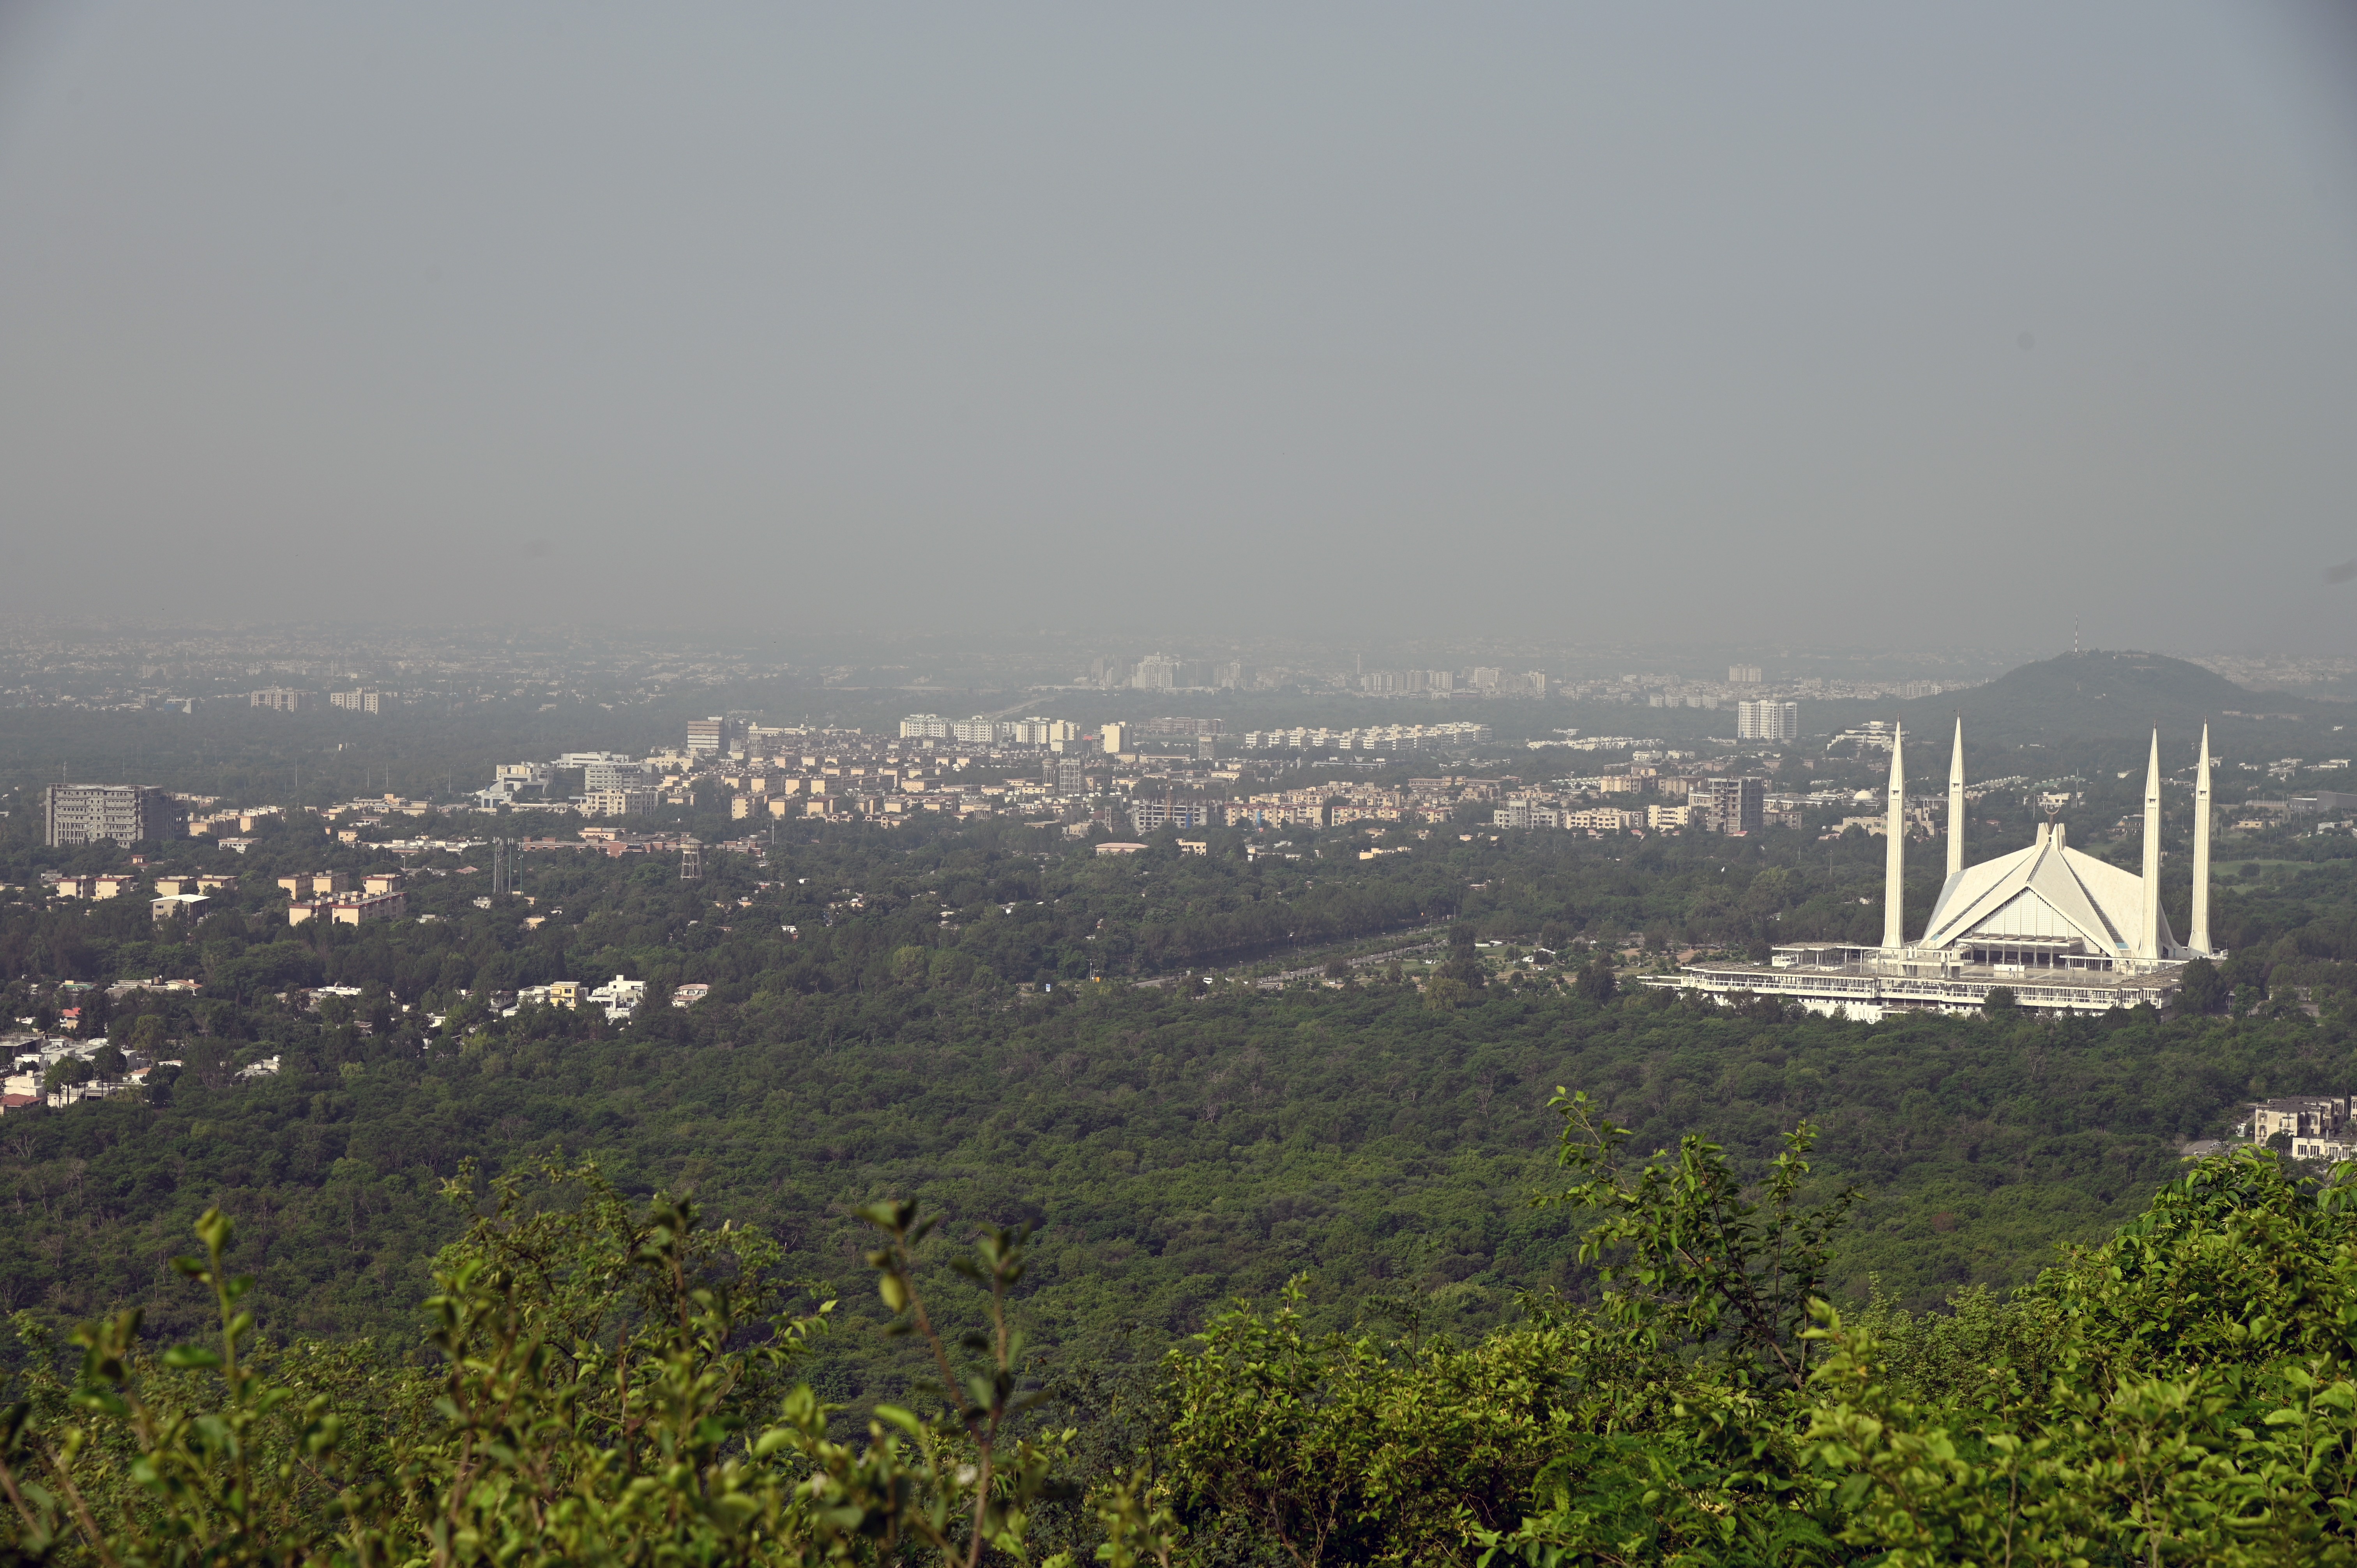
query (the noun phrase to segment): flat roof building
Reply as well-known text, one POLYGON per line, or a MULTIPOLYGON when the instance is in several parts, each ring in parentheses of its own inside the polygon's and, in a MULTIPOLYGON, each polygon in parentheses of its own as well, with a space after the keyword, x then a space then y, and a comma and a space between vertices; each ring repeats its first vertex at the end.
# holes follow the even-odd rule
POLYGON ((46 787, 44 801, 45 843, 50 847, 68 847, 104 842, 125 845, 139 842, 188 836, 186 805, 160 789, 130 785, 59 784, 46 787))

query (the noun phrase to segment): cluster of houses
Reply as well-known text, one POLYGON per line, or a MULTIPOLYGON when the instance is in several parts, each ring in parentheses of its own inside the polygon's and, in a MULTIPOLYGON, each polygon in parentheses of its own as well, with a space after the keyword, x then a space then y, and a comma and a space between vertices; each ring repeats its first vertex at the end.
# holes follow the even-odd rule
POLYGON ((402 875, 396 869, 362 874, 359 889, 351 886, 352 874, 338 871, 290 875, 278 878, 278 886, 290 896, 289 925, 299 925, 314 920, 352 925, 402 917, 407 908, 402 875))
MULTIPOLYGON (((515 993, 512 1003, 501 1009, 502 1016, 514 1016, 525 1004, 577 1009, 586 1006, 601 1008, 609 1023, 628 1019, 644 1001, 648 988, 647 982, 630 980, 619 974, 605 983, 592 987, 580 981, 555 981, 544 985, 522 988, 515 993)), ((673 989, 671 1005, 687 1009, 709 994, 709 984, 690 982, 673 989)))
POLYGON ((156 874, 137 866, 121 873, 78 875, 45 871, 40 877, 54 897, 100 901, 149 891, 152 916, 156 921, 201 915, 211 894, 236 885, 238 878, 232 874, 176 875, 156 874))
POLYGON ((2352 1096, 2280 1097, 2254 1104, 2237 1132, 2254 1144, 2265 1144, 2278 1133, 2288 1136, 2292 1158, 2338 1163, 2357 1158, 2357 1129, 2351 1128, 2352 1096))

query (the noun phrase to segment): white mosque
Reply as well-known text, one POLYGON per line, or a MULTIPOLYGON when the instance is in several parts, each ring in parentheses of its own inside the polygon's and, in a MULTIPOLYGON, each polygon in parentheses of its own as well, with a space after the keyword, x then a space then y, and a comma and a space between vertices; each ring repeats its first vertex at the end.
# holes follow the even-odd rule
POLYGON ((1769 965, 1698 961, 1668 983, 1727 998, 1740 993, 1782 996, 1816 1011, 1871 1019, 1897 1010, 1978 1011, 1991 989, 2010 988, 2022 1007, 2047 1013, 2089 1012, 2168 1002, 2178 989, 2177 971, 2188 959, 2224 956, 2212 949, 2209 929, 2212 789, 2209 737, 2204 726, 2196 788, 2190 932, 2180 941, 2160 906, 2161 783, 2158 735, 2153 738, 2145 792, 2142 875, 2132 874, 2068 846, 2063 824, 2050 821, 2029 847, 1969 867, 1964 864, 1966 815, 1962 725, 1958 719, 1949 779, 1946 877, 1921 937, 1910 942, 1902 921, 1905 805, 1902 735, 1894 738, 1888 793, 1884 934, 1879 946, 1803 943, 1775 948, 1769 965))

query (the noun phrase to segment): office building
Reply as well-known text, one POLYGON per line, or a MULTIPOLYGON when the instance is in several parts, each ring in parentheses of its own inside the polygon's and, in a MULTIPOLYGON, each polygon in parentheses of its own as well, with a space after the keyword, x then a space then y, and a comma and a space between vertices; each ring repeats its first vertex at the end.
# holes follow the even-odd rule
POLYGON ((1742 740, 1794 741, 1798 735, 1798 705, 1796 702, 1769 699, 1747 700, 1738 703, 1738 739, 1742 740))
POLYGON ((68 847, 105 841, 125 845, 145 841, 188 837, 186 806, 163 789, 139 786, 58 784, 46 787, 44 807, 45 843, 51 847, 68 847))
POLYGON ((741 727, 737 721, 719 715, 689 721, 686 749, 689 755, 721 755, 734 749, 741 738, 741 727))

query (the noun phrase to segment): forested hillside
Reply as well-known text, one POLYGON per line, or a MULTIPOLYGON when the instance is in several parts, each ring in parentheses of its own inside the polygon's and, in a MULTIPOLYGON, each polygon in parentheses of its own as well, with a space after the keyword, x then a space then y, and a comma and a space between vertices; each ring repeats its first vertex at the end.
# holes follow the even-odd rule
MULTIPOLYGON (((720 854, 703 883, 681 883, 672 862, 564 851, 533 857, 528 896, 475 907, 485 878, 443 860, 413 876, 414 920, 289 931, 270 872, 360 854, 290 831, 256 847, 247 883, 179 941, 159 941, 138 901, 0 908, 0 956, 19 972, 9 1011, 38 1019, 61 998, 56 983, 188 974, 200 992, 74 992, 115 1036, 175 1055, 143 1098, 10 1116, 0 1153, 9 1195, 0 1298, 61 1321, 137 1300, 167 1324, 186 1309, 163 1268, 196 1214, 219 1203, 242 1226, 273 1332, 398 1334, 427 1260, 457 1223, 435 1193, 470 1157, 490 1174, 537 1156, 594 1159, 628 1193, 694 1190, 713 1212, 774 1230, 798 1270, 839 1281, 858 1269, 852 1207, 888 1194, 917 1195, 963 1218, 1039 1221, 1030 1305, 1043 1343, 1112 1355, 1191 1331, 1222 1301, 1308 1273, 1318 1322, 1383 1311, 1459 1330, 1506 1321, 1521 1291, 1585 1289, 1567 1218, 1523 1207, 1554 1134, 1544 1102, 1557 1084, 1589 1090, 1650 1148, 1701 1133, 1755 1165, 1797 1117, 1819 1122, 1823 1166, 1869 1193, 1832 1277, 1852 1297, 1870 1276, 1919 1305, 1964 1282, 2018 1283, 2062 1240, 2101 1234, 2170 1176, 2181 1140, 2217 1134, 2249 1097, 2352 1087, 2343 968, 2356 953, 2348 860, 2258 865, 2221 895, 2219 926, 2241 950, 2225 980, 2245 1017, 1846 1022, 1695 1009, 1635 987, 1660 946, 1740 947, 1874 921, 1875 846, 1801 840, 1593 842, 1559 835, 1439 834, 1369 863, 1303 842, 1300 860, 1157 850, 1115 860, 1026 831, 978 826, 927 837, 834 834, 780 847, 770 866, 720 854), (1270 992, 1205 964, 1403 929, 1489 941, 1270 992), (650 1004, 627 1022, 534 1005, 500 1018, 486 999, 519 985, 615 974, 716 987, 693 1009, 650 1004), (361 995, 307 1004, 320 983, 357 985, 361 995), (237 1067, 267 1057, 277 1075, 239 1080, 237 1067)), ((868 1351, 848 1339, 827 1351, 851 1387, 868 1351)))
MULTIPOLYGON (((1814 1129, 1802 1204, 1860 1189, 1807 1288, 1932 1344, 1905 1318, 1978 1285, 2009 1289, 2133 1218, 2253 1097, 2351 1091, 2357 862, 2330 840, 2276 838, 2255 858, 2222 857, 2214 929, 2235 950, 2198 1013, 2050 1022, 2012 1014, 1865 1023, 1692 1003, 1644 985, 1686 950, 1758 951, 1787 937, 1870 936, 1880 921, 1881 845, 1857 835, 1600 839, 1449 826, 1301 831, 1183 854, 1169 832, 1121 857, 1043 830, 986 822, 785 834, 762 858, 714 850, 697 881, 667 856, 553 848, 526 857, 522 894, 491 895, 481 866, 440 851, 410 857, 408 918, 356 927, 288 926, 279 874, 382 863, 304 822, 263 832, 199 921, 153 923, 144 899, 45 899, 34 872, 120 863, 119 850, 34 850, 12 822, 0 929, 8 1015, 48 1030, 66 1006, 153 1068, 138 1091, 0 1120, 0 1304, 22 1314, 13 1363, 38 1395, 73 1325, 135 1306, 157 1337, 194 1337, 218 1309, 171 1267, 207 1211, 235 1226, 234 1261, 271 1360, 361 1409, 382 1465, 417 1435, 420 1305, 447 1249, 521 1178, 524 1216, 588 1188, 608 1231, 635 1208, 657 1252, 685 1195, 781 1310, 839 1301, 826 1331, 793 1329, 793 1376, 851 1412, 904 1395, 925 1359, 869 1289, 878 1201, 915 1201, 944 1229, 908 1246, 909 1267, 933 1271, 977 1227, 1033 1226, 1007 1303, 1082 1448, 1024 1461, 1039 1484, 1068 1462, 1110 1509, 1162 1508, 1211 1563, 1271 1551, 1265 1510, 1359 1498, 1350 1560, 1470 1560, 1469 1530, 1524 1530, 1525 1554, 1588 1529, 1530 1489, 1553 1452, 1534 1440, 1409 1488, 1473 1511, 1399 1515, 1353 1444, 1305 1413, 1275 1434, 1239 1431, 1217 1391, 1275 1366, 1322 1410, 1392 1387, 1447 1424, 1466 1389, 1521 1390, 1544 1423, 1629 1423, 1709 1446, 1618 1375, 1653 1362, 1598 1349, 1615 1307, 1593 1204, 1532 1206, 1561 1183, 1558 1086, 1631 1129, 1634 1154, 1699 1139, 1725 1147, 1729 1183, 1758 1183, 1799 1122, 1814 1129), (619 974, 648 982, 650 1000, 629 1017, 509 1002, 521 987, 619 974), (1552 1368, 1596 1356, 1617 1415, 1556 1392, 1552 1368), (1149 1496, 1115 1485, 1133 1442, 1178 1464, 1149 1496), (1273 1501, 1268 1476, 1298 1463, 1319 1478, 1273 1501), (533 1172, 595 1167, 545 1188, 533 1172)), ((800 1415, 803 1465, 854 1466, 831 1437, 857 1416, 800 1415)), ((973 1321, 988 1305, 978 1283, 944 1274, 927 1288, 943 1320, 973 1321)), ((1083 1547, 1103 1530, 1041 1492, 1039 1529, 1083 1547)), ((636 1324, 655 1281, 578 1310, 636 1324)), ((1930 904, 1937 859, 1917 855, 1909 919, 1930 904)), ((57 1063, 53 1074, 121 1072, 106 1053, 57 1063)), ((2029 822, 2000 815, 1979 842, 1993 851, 2029 822)), ((1969 1294, 1958 1334, 1997 1308, 1969 1294)), ((159 870, 192 856, 222 851, 164 845, 159 870)))
MULTIPOLYGON (((1797 1116, 1819 1122, 1825 1164, 1870 1190, 1835 1276, 1854 1294, 1869 1273, 1919 1304, 1964 1281, 2018 1282, 2061 1240, 2100 1233, 2169 1176, 2181 1140, 2214 1134, 2254 1095, 2351 1089, 2343 984, 2357 947, 2351 859, 2227 864, 2215 925, 2238 953, 2223 979, 2243 1017, 2067 1023, 1915 1019, 1877 1026, 1692 1010, 1633 985, 1676 948, 1754 950, 1788 937, 1867 936, 1879 922, 1879 844, 1778 833, 1735 841, 1387 830, 1403 853, 1361 862, 1362 831, 1312 832, 1252 863, 1224 832, 1199 857, 1160 837, 1145 854, 1104 858, 1050 832, 981 823, 896 832, 827 831, 780 843, 767 864, 722 853, 701 882, 682 882, 673 859, 567 850, 530 856, 523 896, 488 897, 487 876, 445 854, 416 858, 406 921, 288 929, 278 873, 375 861, 301 824, 265 833, 200 923, 152 925, 142 899, 0 903, 7 1014, 46 1024, 70 1000, 115 1039, 170 1059, 139 1098, 9 1116, 0 1151, 9 1197, 0 1301, 64 1319, 136 1299, 170 1316, 163 1264, 198 1211, 221 1203, 250 1237, 264 1321, 278 1332, 391 1333, 452 1220, 433 1194, 469 1157, 491 1173, 540 1155, 595 1158, 627 1192, 695 1190, 716 1212, 775 1229, 808 1272, 836 1278, 854 1264, 848 1209, 887 1193, 920 1194, 964 1216, 1038 1219, 1038 1331, 1056 1344, 1184 1334, 1222 1300, 1311 1272, 1316 1312, 1340 1322, 1393 1297, 1437 1325, 1499 1323, 1522 1290, 1580 1287, 1565 1221, 1521 1207, 1553 1133, 1544 1103, 1557 1084, 1591 1090, 1651 1147, 1700 1132, 1756 1162, 1797 1116), (655 1000, 627 1022, 534 1005, 501 1018, 490 1004, 517 987, 619 973, 648 982, 655 1000), (1343 945, 1416 947, 1448 939, 1496 944, 1443 948, 1266 993, 1247 976, 1343 945), (119 989, 150 976, 197 981, 194 993, 119 989), (686 981, 714 987, 693 1009, 660 1004, 686 981), (1618 965, 1618 998, 1576 979, 1618 965), (239 1067, 272 1057, 277 1075, 242 1080, 239 1067)), ((1909 902, 1929 906, 1935 873, 1927 854, 1909 902)), ((26 850, 16 865, 116 854, 26 850)))

